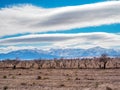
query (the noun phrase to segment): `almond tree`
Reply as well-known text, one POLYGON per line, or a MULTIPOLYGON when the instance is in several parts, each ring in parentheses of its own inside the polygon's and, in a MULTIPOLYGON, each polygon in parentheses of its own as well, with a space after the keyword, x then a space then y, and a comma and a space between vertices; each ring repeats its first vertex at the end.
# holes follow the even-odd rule
POLYGON ((35 62, 38 66, 38 69, 41 69, 42 68, 45 61, 43 60, 35 60, 35 62))
POLYGON ((60 60, 54 60, 56 68, 60 68, 60 60))
POLYGON ((11 60, 11 63, 13 67, 11 68, 16 69, 16 67, 19 63, 21 61, 17 60, 11 60))
POLYGON ((5 60, 4 63, 8 65, 11 64, 12 64, 12 69, 16 69, 17 64, 21 61, 17 60, 5 60))
POLYGON ((6 60, 2 60, 3 68, 8 68, 9 64, 8 62, 11 60, 7 59, 6 60))
POLYGON ((99 60, 99 61, 101 64, 100 63, 100 68, 106 69, 107 61, 108 63, 109 57, 108 58, 107 54, 102 54, 99 60))
POLYGON ((81 64, 80 60, 78 60, 78 61, 78 69, 82 68, 81 67, 80 63, 81 64))

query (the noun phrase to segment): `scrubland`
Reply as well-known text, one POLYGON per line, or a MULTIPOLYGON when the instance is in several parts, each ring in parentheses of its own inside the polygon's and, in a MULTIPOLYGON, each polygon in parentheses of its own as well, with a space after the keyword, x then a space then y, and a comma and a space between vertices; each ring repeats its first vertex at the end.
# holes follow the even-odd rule
POLYGON ((83 60, 77 59, 69 59, 63 60, 65 59, 57 60, 37 60, 27 61, 13 60, 9 60, 1 61, 0 64, 0 90, 120 90, 120 59, 118 58, 101 58, 103 59, 97 58, 93 58, 95 59, 81 59, 83 60))

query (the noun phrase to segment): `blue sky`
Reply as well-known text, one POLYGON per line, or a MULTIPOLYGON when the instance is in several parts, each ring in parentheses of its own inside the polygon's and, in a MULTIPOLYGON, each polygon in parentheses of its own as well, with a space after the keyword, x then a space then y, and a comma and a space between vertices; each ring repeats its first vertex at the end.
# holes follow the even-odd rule
POLYGON ((120 1, 118 0, 66 0, 0 0, 0 24, 1 22, 0 29, 0 52, 5 52, 19 49, 38 48, 42 49, 59 48, 89 48, 97 46, 99 46, 107 48, 120 48, 120 42, 119 44, 120 36, 120 1))
POLYGON ((49 8, 60 7, 67 6, 71 6, 78 5, 87 4, 99 2, 105 1, 107 0, 0 0, 1 4, 0 2, 0 7, 5 7, 10 5, 23 4, 30 4, 42 7, 49 8))

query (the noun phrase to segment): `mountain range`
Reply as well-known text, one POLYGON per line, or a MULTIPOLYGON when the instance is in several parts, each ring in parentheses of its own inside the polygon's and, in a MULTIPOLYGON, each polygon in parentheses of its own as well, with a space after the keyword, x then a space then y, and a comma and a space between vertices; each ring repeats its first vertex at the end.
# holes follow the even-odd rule
POLYGON ((51 49, 47 50, 35 49, 27 49, 12 51, 8 53, 0 53, 0 60, 9 59, 14 59, 18 58, 22 60, 26 60, 39 59, 48 59, 59 58, 63 57, 61 58, 76 58, 91 57, 98 57, 102 55, 100 54, 106 54, 111 57, 119 57, 120 55, 120 50, 118 49, 108 49, 100 47, 92 47, 94 48, 84 49, 51 49))

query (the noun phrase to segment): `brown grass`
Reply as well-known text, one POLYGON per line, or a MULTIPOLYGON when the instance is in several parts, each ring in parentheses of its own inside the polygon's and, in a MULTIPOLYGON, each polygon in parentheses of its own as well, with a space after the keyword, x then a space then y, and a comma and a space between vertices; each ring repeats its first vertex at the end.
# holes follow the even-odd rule
POLYGON ((10 69, 0 69, 0 90, 119 90, 120 88, 120 73, 119 69, 104 69, 106 70, 100 69, 39 69, 14 69, 16 70, 10 69), (4 79, 3 76, 7 75, 6 76, 8 77, 4 79), (10 72, 12 76, 9 76, 10 72), (15 78, 11 78, 13 77, 13 74, 15 78), (5 89, 6 87, 4 86, 7 86, 7 89, 5 89), (21 73, 21 75, 18 74, 21 73), (77 73, 77 77, 76 75, 77 73), (40 72, 42 73, 39 73, 40 72))

